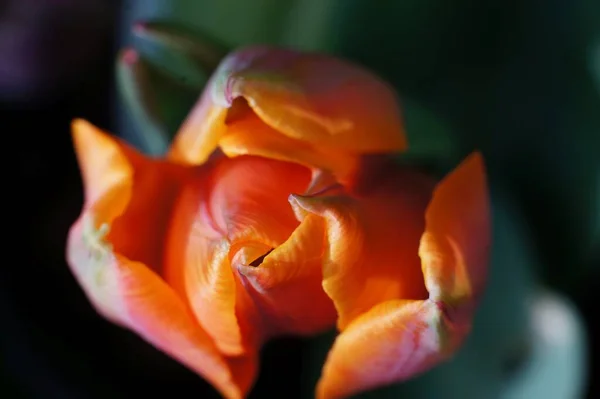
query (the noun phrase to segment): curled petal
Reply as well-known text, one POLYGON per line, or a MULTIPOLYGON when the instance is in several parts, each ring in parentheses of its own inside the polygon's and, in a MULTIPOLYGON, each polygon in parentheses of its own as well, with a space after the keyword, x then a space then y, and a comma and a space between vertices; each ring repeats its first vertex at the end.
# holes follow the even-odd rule
MULTIPOLYGON (((300 141, 306 149, 352 155, 398 151, 406 149, 406 140, 395 94, 389 86, 370 73, 356 66, 328 56, 266 47, 253 47, 237 51, 225 58, 210 81, 207 89, 177 135, 170 154, 173 158, 185 162, 197 164, 204 162, 224 137, 228 135, 229 125, 233 125, 239 119, 255 117, 281 136, 277 141, 278 146, 268 150, 278 160, 283 156, 303 164, 319 162, 310 166, 321 168, 329 166, 320 163, 318 158, 306 159, 306 150, 296 150, 300 141), (242 108, 241 116, 236 108, 242 108)), ((247 137, 229 138, 229 144, 234 142, 239 153, 240 147, 247 146, 248 151, 263 147, 253 141, 253 131, 247 131, 247 137)), ((348 168, 348 164, 341 163, 335 167, 348 168)), ((263 134, 259 140, 266 140, 263 134)))
MULTIPOLYGON (((490 242, 489 203, 484 167, 481 155, 475 152, 437 185, 425 215, 425 231, 420 241, 419 252, 425 284, 429 293, 429 300, 409 301, 401 296, 391 300, 380 295, 384 300, 364 312, 348 324, 341 324, 342 331, 328 356, 318 388, 318 396, 322 398, 344 397, 364 390, 410 378, 440 362, 456 351, 470 330, 473 314, 485 283, 490 242)), ((352 274, 336 271, 337 289, 326 291, 331 295, 339 295, 346 283, 353 283, 352 274)))
POLYGON ((322 191, 312 196, 292 196, 292 203, 299 216, 313 214, 323 218, 326 226, 326 244, 323 265, 323 288, 334 303, 338 313, 338 328, 343 330, 352 320, 381 302, 394 299, 423 299, 427 297, 418 255, 419 240, 424 228, 424 211, 430 197, 431 183, 427 178, 392 166, 368 195, 357 197, 348 196, 340 187, 322 191))
POLYGON ((422 262, 426 285, 431 299, 445 302, 454 308, 463 307, 470 308, 482 294, 487 275, 487 266, 491 241, 490 213, 488 191, 482 154, 474 153, 467 158, 437 186, 426 212, 426 230, 421 240, 419 252, 422 262))
POLYGON ((229 106, 237 96, 245 98, 251 107, 266 123, 287 136, 330 147, 338 147, 354 152, 385 152, 403 149, 406 144, 396 98, 392 89, 374 75, 356 66, 325 55, 303 53, 295 51, 262 47, 242 49, 226 58, 217 72, 213 95, 215 103, 221 106, 229 106))
POLYGON ((208 380, 227 398, 242 398, 253 381, 256 368, 256 358, 226 359, 220 354, 209 336, 196 322, 186 302, 161 278, 162 254, 156 243, 162 241, 166 224, 162 217, 171 206, 178 190, 175 184, 185 177, 186 171, 177 167, 173 168, 144 158, 128 147, 83 121, 75 121, 73 127, 74 140, 84 179, 86 202, 82 215, 70 230, 67 248, 67 259, 72 271, 93 305, 103 315, 112 321, 137 333, 151 344, 178 360, 208 380), (173 184, 165 185, 166 180, 173 184))
MULTIPOLYGON (((333 304, 322 288, 322 253, 324 245, 324 225, 321 218, 310 215, 304 219, 286 242, 267 253, 260 264, 256 265, 241 259, 237 263, 237 268, 246 283, 250 295, 259 308, 272 335, 289 333, 296 334, 314 334, 330 328, 335 324, 336 312, 333 304)), ((248 259, 256 259, 252 256, 248 259)))
POLYGON ((265 124, 255 115, 250 115, 242 119, 237 120, 228 124, 226 133, 219 142, 220 147, 225 154, 230 157, 249 154, 289 162, 296 162, 308 167, 317 167, 323 170, 336 171, 338 175, 345 176, 357 169, 359 160, 355 155, 332 149, 313 145, 305 141, 284 136, 271 127, 265 124))
MULTIPOLYGON (((240 355, 253 350, 268 336, 269 323, 263 319, 254 299, 245 288, 247 277, 240 276, 238 266, 249 266, 257 259, 286 242, 299 224, 286 199, 290 192, 301 191, 309 184, 310 171, 302 166, 255 157, 244 156, 233 159, 219 159, 210 165, 210 176, 201 178, 185 188, 175 209, 170 234, 167 279, 175 286, 184 286, 198 320, 215 341, 220 350, 229 355, 240 355)), ((314 278, 317 288, 320 283, 318 278, 314 278)), ((278 250, 272 253, 277 256, 278 250)))

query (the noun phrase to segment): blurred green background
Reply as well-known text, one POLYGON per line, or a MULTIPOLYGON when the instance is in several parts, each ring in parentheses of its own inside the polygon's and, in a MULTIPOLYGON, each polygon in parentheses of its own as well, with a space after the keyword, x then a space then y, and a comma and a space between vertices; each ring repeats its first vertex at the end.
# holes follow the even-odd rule
MULTIPOLYGON (((20 218, 12 231, 21 266, 5 268, 0 282, 1 352, 0 398, 114 398, 155 395, 216 397, 214 390, 195 375, 128 332, 104 321, 92 310, 64 263, 64 241, 68 227, 80 212, 81 184, 68 133, 70 119, 80 116, 121 135, 149 153, 159 153, 196 100, 207 77, 207 56, 246 44, 266 43, 331 53, 368 67, 394 85, 402 102, 412 153, 418 161, 445 171, 475 147, 483 151, 489 169, 494 217, 494 241, 490 283, 468 342, 453 360, 412 381, 364 394, 364 398, 561 399, 600 397, 600 315, 597 311, 600 270, 600 2, 596 0, 456 0, 164 0, 65 0, 40 4, 33 0, 0 0, 0 123, 18 160, 13 169, 18 184, 9 186, 21 195, 12 213, 20 218), (142 20, 159 21, 164 30, 195 39, 195 43, 132 34, 133 23, 142 20), (139 65, 114 67, 118 50, 131 45, 145 57, 139 65)), ((310 398, 333 334, 310 340, 281 339, 265 347, 262 372, 251 397, 310 398)))

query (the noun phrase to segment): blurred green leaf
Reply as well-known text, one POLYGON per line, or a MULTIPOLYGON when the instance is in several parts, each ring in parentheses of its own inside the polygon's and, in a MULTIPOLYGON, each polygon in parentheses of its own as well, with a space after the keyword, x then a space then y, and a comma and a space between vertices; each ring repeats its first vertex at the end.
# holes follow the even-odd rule
POLYGON ((193 91, 154 68, 133 49, 126 49, 121 54, 117 63, 117 85, 126 110, 131 116, 134 122, 133 126, 134 134, 132 140, 143 151, 150 155, 161 155, 165 153, 172 137, 194 103, 198 96, 198 91, 193 91))
POLYGON ((135 50, 127 49, 121 52, 117 62, 117 83, 119 91, 127 109, 135 120, 140 132, 139 138, 141 149, 151 155, 159 155, 164 153, 168 147, 168 135, 163 123, 158 114, 156 93, 149 84, 150 76, 149 66, 141 59, 135 50))
POLYGON ((287 15, 283 15, 284 27, 282 34, 278 42, 283 45, 305 50, 319 50, 321 51, 331 49, 336 39, 337 28, 332 21, 336 20, 341 12, 344 12, 344 6, 345 0, 295 0, 293 7, 289 8, 287 15))
MULTIPOLYGON (((592 247, 591 264, 600 267, 600 179, 600 124, 599 122, 596 131, 597 143, 597 147, 591 149, 591 156, 596 159, 597 163, 595 170, 590 171, 593 175, 595 171, 595 178, 592 179, 592 186, 596 188, 592 190, 592 247)), ((590 69, 596 84, 596 92, 600 94, 600 37, 598 37, 592 49, 590 56, 590 69)), ((599 107, 595 112, 600 112, 600 100, 596 103, 599 107)), ((598 10, 600 6, 596 2, 598 10)))
POLYGON ((233 0, 130 0, 125 15, 126 29, 139 20, 167 20, 174 25, 189 27, 195 31, 207 32, 224 43, 236 46, 253 43, 275 43, 285 29, 286 17, 297 1, 263 0, 244 1, 233 0))
POLYGON ((590 70, 594 79, 598 91, 600 91, 600 38, 592 48, 590 52, 589 57, 590 63, 589 61, 590 70))
POLYGON ((137 39, 135 47, 147 60, 183 85, 199 92, 203 87, 224 56, 229 52, 229 48, 206 34, 185 27, 162 21, 142 21, 135 24, 132 30, 137 39))
POLYGON ((432 111, 411 98, 403 98, 401 102, 406 131, 408 139, 408 151, 398 156, 398 161, 404 164, 421 167, 437 176, 443 176, 459 163, 461 155, 455 137, 447 123, 432 111))
POLYGON ((596 174, 595 194, 593 198, 593 202, 595 210, 594 225, 592 247, 591 264, 596 266, 598 268, 600 264, 600 168, 597 169, 596 174))

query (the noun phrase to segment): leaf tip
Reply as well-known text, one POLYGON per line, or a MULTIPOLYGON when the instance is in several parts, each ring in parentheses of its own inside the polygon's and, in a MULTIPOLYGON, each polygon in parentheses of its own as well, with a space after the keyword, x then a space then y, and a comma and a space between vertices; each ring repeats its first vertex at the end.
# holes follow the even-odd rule
POLYGON ((139 54, 135 49, 131 48, 127 48, 123 49, 120 57, 121 61, 126 64, 131 66, 139 62, 139 54))

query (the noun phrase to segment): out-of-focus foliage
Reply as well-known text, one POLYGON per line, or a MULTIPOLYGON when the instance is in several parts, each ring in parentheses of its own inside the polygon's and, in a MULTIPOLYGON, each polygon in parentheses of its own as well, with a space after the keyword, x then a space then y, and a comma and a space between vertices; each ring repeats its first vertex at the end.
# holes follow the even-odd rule
POLYGON ((482 148, 493 176, 508 176, 535 229, 536 243, 544 248, 544 273, 552 282, 572 290, 580 279, 592 241, 592 217, 597 211, 599 199, 595 198, 595 177, 600 167, 600 95, 590 76, 587 58, 592 39, 581 32, 587 29, 588 35, 599 19, 598 7, 591 3, 551 1, 541 4, 531 1, 478 2, 466 1, 451 4, 432 0, 387 3, 385 13, 362 2, 355 1, 348 11, 340 15, 338 26, 344 30, 334 48, 343 54, 366 64, 390 79, 400 91, 421 101, 449 120, 465 152, 473 145, 482 148), (368 29, 363 28, 368 20, 378 20, 368 29))

